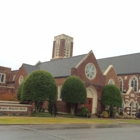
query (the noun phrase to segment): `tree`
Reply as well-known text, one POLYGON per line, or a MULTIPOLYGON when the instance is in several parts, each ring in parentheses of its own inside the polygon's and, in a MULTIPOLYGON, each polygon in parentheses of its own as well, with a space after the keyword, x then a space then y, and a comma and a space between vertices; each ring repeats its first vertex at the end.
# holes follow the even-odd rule
POLYGON ((22 82, 22 83, 19 87, 17 93, 17 98, 20 102, 22 100, 21 97, 22 92, 21 94, 23 85, 24 82, 22 82))
POLYGON ((22 101, 31 101, 35 103, 35 111, 36 113, 39 112, 39 111, 42 106, 44 102, 45 101, 50 99, 54 101, 56 101, 57 87, 56 83, 52 75, 48 72, 42 70, 39 70, 32 72, 25 80, 22 87, 21 92, 21 97, 22 101))
POLYGON ((103 87, 102 95, 102 99, 101 100, 103 105, 108 106, 109 106, 109 117, 112 113, 113 116, 113 112, 114 110, 113 109, 117 107, 117 108, 120 107, 121 107, 122 103, 122 98, 121 93, 118 87, 114 85, 107 85, 103 87))
POLYGON ((71 104, 71 114, 74 114, 74 110, 75 104, 81 103, 79 104, 85 104, 86 102, 87 95, 85 86, 81 79, 79 77, 75 76, 71 76, 67 78, 62 87, 61 95, 62 101, 64 101, 71 104))

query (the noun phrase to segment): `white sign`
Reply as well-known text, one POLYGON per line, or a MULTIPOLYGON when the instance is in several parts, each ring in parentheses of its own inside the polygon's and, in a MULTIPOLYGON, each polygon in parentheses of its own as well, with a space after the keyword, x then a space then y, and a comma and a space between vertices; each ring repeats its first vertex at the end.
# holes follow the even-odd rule
POLYGON ((19 111, 26 112, 27 111, 27 107, 10 107, 0 106, 0 111, 19 111))

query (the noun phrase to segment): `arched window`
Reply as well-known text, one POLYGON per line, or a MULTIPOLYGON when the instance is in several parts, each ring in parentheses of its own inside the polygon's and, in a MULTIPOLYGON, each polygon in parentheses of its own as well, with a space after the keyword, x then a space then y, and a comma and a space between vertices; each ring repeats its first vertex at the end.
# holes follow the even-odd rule
POLYGON ((120 86, 120 91, 123 92, 123 82, 122 78, 119 78, 120 86))
POLYGON ((58 86, 58 95, 57 100, 63 100, 61 98, 61 94, 62 86, 58 86))
POLYGON ((130 86, 133 87, 133 88, 135 92, 138 91, 138 81, 136 77, 132 77, 130 80, 130 86))
POLYGON ((108 83, 109 85, 113 84, 114 86, 115 83, 113 79, 110 79, 108 83))

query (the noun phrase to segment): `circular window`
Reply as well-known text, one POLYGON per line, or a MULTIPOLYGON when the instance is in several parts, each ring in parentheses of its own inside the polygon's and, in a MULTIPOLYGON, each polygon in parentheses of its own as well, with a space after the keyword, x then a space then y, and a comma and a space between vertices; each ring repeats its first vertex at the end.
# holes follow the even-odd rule
POLYGON ((23 82, 24 78, 25 77, 21 76, 19 78, 19 84, 21 84, 23 82))
POLYGON ((87 78, 91 80, 95 78, 96 74, 96 70, 95 66, 91 63, 88 63, 85 68, 85 73, 87 78))

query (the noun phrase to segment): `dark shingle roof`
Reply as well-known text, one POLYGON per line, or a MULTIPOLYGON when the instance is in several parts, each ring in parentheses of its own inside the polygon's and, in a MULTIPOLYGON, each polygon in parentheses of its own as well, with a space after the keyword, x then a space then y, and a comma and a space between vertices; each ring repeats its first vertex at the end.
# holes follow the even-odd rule
POLYGON ((26 64, 23 64, 24 67, 27 73, 28 74, 29 74, 34 71, 39 69, 39 67, 26 64))
POLYGON ((124 55, 113 57, 105 58, 101 59, 97 59, 99 65, 103 73, 105 73, 103 72, 107 69, 109 65, 113 65, 113 66, 115 70, 118 75, 121 74, 129 74, 140 73, 140 53, 136 53, 132 54, 124 55))
POLYGON ((49 72, 55 77, 66 77, 71 75, 71 68, 75 67, 86 55, 86 54, 82 55, 81 55, 68 58, 59 59, 46 62, 45 62, 38 64, 38 66, 41 70, 45 70, 49 72))

